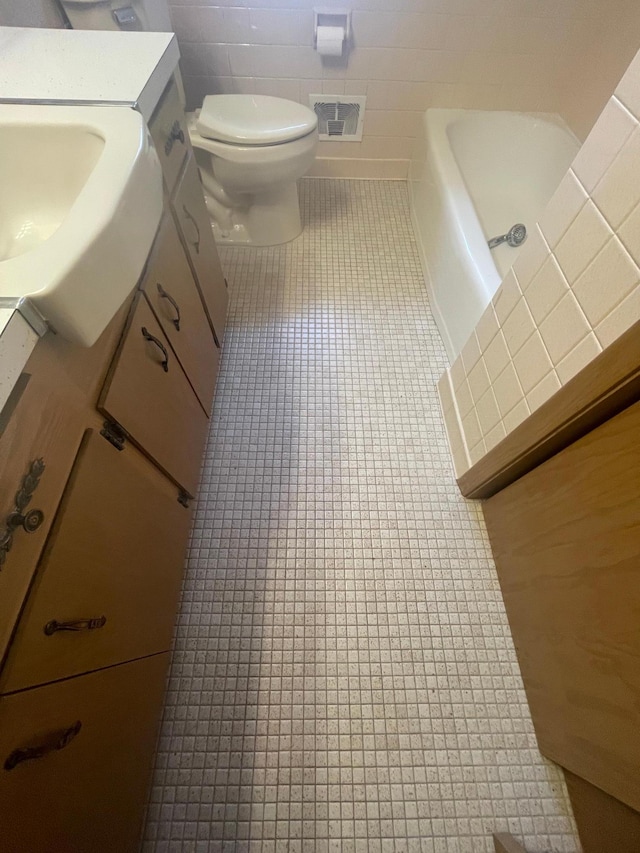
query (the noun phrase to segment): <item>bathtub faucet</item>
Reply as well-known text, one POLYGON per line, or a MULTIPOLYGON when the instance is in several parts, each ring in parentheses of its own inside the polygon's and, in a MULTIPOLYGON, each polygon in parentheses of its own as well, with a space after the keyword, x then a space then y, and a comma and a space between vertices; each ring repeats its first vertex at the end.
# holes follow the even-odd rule
POLYGON ((513 226, 506 234, 493 238, 488 241, 488 245, 490 249, 493 249, 506 241, 510 247, 519 247, 527 238, 527 230, 525 224, 519 223, 513 226))

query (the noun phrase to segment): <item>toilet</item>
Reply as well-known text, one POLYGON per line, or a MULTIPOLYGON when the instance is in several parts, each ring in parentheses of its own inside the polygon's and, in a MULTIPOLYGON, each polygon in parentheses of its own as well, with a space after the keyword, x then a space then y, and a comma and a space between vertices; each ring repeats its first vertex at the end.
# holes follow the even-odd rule
POLYGON ((205 98, 201 109, 189 115, 189 133, 200 172, 214 235, 219 243, 260 246, 278 245, 295 239, 302 231, 296 180, 307 172, 314 161, 318 141, 317 116, 311 109, 295 102, 270 96, 248 95, 210 95, 205 98))

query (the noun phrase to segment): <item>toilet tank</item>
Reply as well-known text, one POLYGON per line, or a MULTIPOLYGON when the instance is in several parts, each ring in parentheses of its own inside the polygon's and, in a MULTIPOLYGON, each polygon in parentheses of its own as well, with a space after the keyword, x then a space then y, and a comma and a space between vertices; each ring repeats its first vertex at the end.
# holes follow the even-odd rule
POLYGON ((60 0, 73 29, 129 30, 146 31, 172 31, 172 29, 167 0, 105 0, 60 0))

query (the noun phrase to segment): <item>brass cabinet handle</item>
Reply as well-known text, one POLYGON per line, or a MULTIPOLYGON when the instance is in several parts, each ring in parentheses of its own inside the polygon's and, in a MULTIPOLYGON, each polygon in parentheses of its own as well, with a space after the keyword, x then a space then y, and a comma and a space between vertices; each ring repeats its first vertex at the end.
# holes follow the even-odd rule
POLYGON ((193 223, 197 233, 197 239, 194 241, 190 241, 194 247, 196 254, 199 254, 201 237, 200 230, 197 222, 195 218, 189 211, 183 203, 183 210, 186 218, 193 223))
POLYGON ((172 321, 177 331, 180 331, 181 313, 178 304, 174 298, 167 292, 164 289, 160 283, 157 283, 157 289, 161 299, 165 299, 172 305, 176 312, 177 316, 172 321))
POLYGON ((104 615, 99 617, 80 620, 61 622, 54 620, 49 621, 44 627, 44 632, 46 636, 51 636, 57 632, 76 632, 88 630, 89 631, 101 628, 106 624, 107 619, 104 615))
POLYGON ((168 353, 166 349, 160 340, 156 337, 149 333, 146 327, 142 327, 141 330, 143 337, 148 341, 153 343, 160 349, 164 356, 164 358, 161 364, 162 367, 165 372, 168 372, 169 368, 168 363, 168 353))
POLYGON ((40 509, 35 509, 25 512, 38 486, 42 475, 45 469, 45 464, 43 458, 38 458, 31 463, 14 498, 14 509, 6 516, 4 526, 0 528, 0 572, 6 561, 7 556, 12 546, 15 532, 21 527, 27 533, 33 533, 39 528, 44 520, 44 514, 40 509))
POLYGON ((164 150, 167 157, 170 155, 176 141, 178 141, 183 145, 185 141, 185 135, 178 120, 175 120, 172 125, 168 136, 166 140, 164 150))
POLYGON ((82 728, 82 723, 79 719, 71 727, 53 733, 47 737, 40 745, 20 748, 13 750, 6 759, 4 763, 4 769, 8 771, 12 770, 20 764, 25 762, 42 758, 52 752, 61 750, 68 746, 75 738, 82 728))

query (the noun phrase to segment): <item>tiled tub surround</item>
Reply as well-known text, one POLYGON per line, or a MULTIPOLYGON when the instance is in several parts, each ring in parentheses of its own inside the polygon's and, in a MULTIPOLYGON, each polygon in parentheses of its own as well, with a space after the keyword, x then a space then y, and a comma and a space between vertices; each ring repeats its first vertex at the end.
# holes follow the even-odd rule
POLYGON ((640 7, 635 0, 484 0, 365 0, 331 0, 324 4, 352 8, 354 44, 347 61, 331 60, 323 63, 312 47, 312 9, 316 0, 171 0, 172 17, 181 47, 186 88, 192 105, 199 105, 206 94, 220 92, 248 92, 280 96, 307 103, 309 93, 368 95, 363 142, 322 142, 315 173, 360 177, 404 177, 421 114, 430 107, 559 112, 583 139, 640 45, 640 7))
POLYGON ((231 287, 231 306, 210 440, 203 469, 145 842, 147 851, 438 851, 442 853, 490 853, 490 832, 509 829, 533 851, 576 851, 561 773, 539 756, 478 503, 463 500, 454 482, 435 386, 447 360, 429 308, 409 219, 406 188, 402 183, 304 180, 300 189, 306 228, 299 240, 278 248, 225 250, 223 259, 231 287))
POLYGON ((628 70, 528 240, 456 361, 443 377, 439 385, 457 476, 464 473, 558 390, 640 318, 640 74, 640 54, 628 70))

